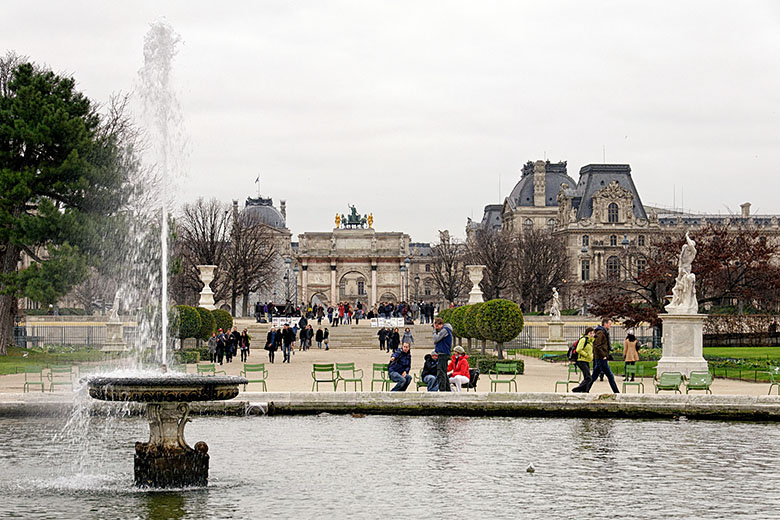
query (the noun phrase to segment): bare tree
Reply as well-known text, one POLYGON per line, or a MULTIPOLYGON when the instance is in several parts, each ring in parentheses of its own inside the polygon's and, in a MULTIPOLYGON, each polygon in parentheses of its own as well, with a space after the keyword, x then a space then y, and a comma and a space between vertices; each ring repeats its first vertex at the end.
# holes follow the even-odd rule
POLYGON ((452 304, 470 289, 466 268, 467 252, 465 244, 451 239, 448 231, 439 231, 440 237, 439 243, 432 245, 432 277, 441 295, 452 304))
POLYGON ((508 231, 504 230, 484 229, 479 229, 474 232, 472 239, 468 243, 468 254, 470 263, 474 264, 485 265, 484 277, 480 285, 487 300, 500 298, 502 294, 509 286, 510 263, 512 259, 512 238, 508 231))
POLYGON ((91 268, 88 277, 81 283, 74 288, 71 294, 78 304, 90 315, 94 309, 100 307, 101 302, 104 307, 106 302, 111 302, 116 292, 116 283, 93 268, 91 268))
POLYGON ((526 303, 528 310, 543 310, 544 306, 552 296, 552 287, 561 287, 565 282, 565 278, 568 272, 568 264, 565 246, 563 239, 544 229, 525 230, 522 235, 516 237, 511 242, 509 259, 508 279, 517 295, 519 300, 526 303))

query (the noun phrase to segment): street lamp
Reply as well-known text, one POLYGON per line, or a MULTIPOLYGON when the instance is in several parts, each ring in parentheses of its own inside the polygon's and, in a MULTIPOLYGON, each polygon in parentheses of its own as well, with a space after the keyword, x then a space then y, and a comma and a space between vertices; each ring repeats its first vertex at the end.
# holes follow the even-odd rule
POLYGON ((420 279, 419 274, 416 274, 414 278, 415 284, 415 301, 419 300, 419 285, 420 279))
POLYGON ((408 301, 409 297, 409 269, 411 261, 410 260, 408 256, 404 259, 404 263, 406 268, 406 292, 405 301, 408 301))
POLYGON ((291 294, 290 287, 290 270, 291 258, 287 257, 284 261, 286 266, 286 270, 285 274, 283 278, 285 283, 285 314, 289 316, 290 306, 290 298, 291 294))
MULTIPOLYGON (((406 265, 401 265, 400 270, 402 277, 401 290, 402 292, 401 297, 401 301, 405 301, 405 298, 403 293, 404 289, 404 281, 403 279, 407 270, 406 265)), ((408 286, 407 289, 408 291, 408 286)))
MULTIPOLYGON (((583 300, 582 315, 585 316, 587 315, 587 292, 585 289, 585 285, 584 282, 582 288, 583 300)), ((587 256, 588 252, 588 246, 583 244, 581 249, 581 253, 583 257, 587 256)), ((582 265, 581 268, 582 270, 582 265)))
POLYGON ((295 300, 297 306, 297 300, 298 296, 297 294, 298 276, 299 270, 297 265, 296 265, 293 270, 294 276, 294 288, 295 300))

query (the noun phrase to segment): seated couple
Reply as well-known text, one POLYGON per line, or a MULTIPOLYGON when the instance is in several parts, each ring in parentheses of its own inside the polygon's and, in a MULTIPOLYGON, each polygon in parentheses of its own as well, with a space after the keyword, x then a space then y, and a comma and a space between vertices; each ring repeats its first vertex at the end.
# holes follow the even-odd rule
MULTIPOLYGON (((454 350, 455 353, 450 361, 447 369, 450 384, 453 390, 457 392, 461 391, 462 385, 469 383, 469 370, 468 357, 462 347, 456 346, 454 350)), ((437 377, 437 370, 439 354, 435 350, 425 356, 425 361, 422 373, 422 379, 427 385, 427 391, 432 392, 439 390, 439 383, 437 377)))

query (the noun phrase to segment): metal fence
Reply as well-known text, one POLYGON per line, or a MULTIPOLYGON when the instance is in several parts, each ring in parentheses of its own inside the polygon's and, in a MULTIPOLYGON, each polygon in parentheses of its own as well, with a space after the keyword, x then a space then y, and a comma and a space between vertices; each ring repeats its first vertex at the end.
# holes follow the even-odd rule
MULTIPOLYGON (((504 344, 504 348, 542 348, 548 337, 548 328, 547 324, 527 323, 519 336, 513 340, 504 344)), ((613 325, 610 330, 610 338, 613 343, 617 342, 621 344, 626 336, 628 330, 632 330, 639 340, 641 345, 647 345, 648 346, 656 344, 653 334, 653 328, 648 326, 641 326, 630 329, 620 325, 613 325)), ((567 346, 572 344, 583 335, 587 325, 571 325, 565 324, 563 328, 563 336, 567 346)), ((660 348, 660 340, 656 343, 660 348)))
MULTIPOLYGON (((79 347, 84 346, 101 347, 105 344, 107 327, 99 325, 39 325, 23 325, 14 327, 14 344, 21 348, 35 348, 50 345, 79 347)), ((123 336, 126 344, 131 344, 135 342, 137 331, 135 326, 123 326, 123 336)))

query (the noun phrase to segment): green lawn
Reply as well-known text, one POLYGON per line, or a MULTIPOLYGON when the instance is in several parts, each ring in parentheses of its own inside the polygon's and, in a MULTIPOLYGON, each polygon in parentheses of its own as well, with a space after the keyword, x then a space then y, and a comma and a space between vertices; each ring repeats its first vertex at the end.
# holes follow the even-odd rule
POLYGON ((70 352, 51 353, 32 349, 21 349, 17 347, 9 347, 7 356, 0 356, 0 374, 11 374, 21 372, 24 366, 34 365, 44 367, 48 367, 52 365, 85 363, 101 361, 105 360, 105 354, 99 350, 89 349, 77 350, 70 352))
POLYGON ((780 348, 772 347, 743 347, 739 348, 721 347, 710 347, 702 349, 705 357, 731 358, 736 359, 747 359, 754 360, 758 359, 771 360, 776 360, 780 361, 780 348))

